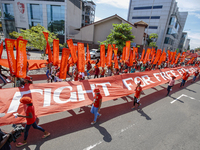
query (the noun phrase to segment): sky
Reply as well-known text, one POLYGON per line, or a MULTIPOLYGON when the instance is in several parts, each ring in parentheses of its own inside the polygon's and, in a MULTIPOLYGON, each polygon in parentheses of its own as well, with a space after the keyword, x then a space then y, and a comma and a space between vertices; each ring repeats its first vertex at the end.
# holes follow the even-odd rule
MULTIPOLYGON (((193 49, 199 47, 200 47, 200 0, 176 0, 176 2, 178 2, 179 11, 188 11, 188 15, 185 26, 183 31, 188 33, 188 37, 190 40, 190 48, 193 49)), ((92 0, 94 1, 96 5, 95 16, 95 21, 97 21, 116 14, 125 19, 126 21, 127 19, 129 3, 130 0, 92 0)))

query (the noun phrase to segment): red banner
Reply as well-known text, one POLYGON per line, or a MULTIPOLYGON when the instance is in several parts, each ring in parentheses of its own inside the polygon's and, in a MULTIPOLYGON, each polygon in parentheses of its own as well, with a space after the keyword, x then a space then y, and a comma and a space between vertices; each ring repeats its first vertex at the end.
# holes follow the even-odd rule
POLYGON ((16 64, 16 77, 23 78, 27 77, 26 76, 27 62, 26 48, 27 40, 26 40, 19 38, 17 40, 17 49, 16 64))
POLYGON ((32 84, 23 88, 18 88, 0 89, 0 115, 6 115, 1 118, 0 126, 9 124, 20 123, 24 121, 22 118, 15 118, 13 114, 17 112, 25 115, 24 108, 23 104, 20 104, 21 97, 25 96, 29 96, 33 99, 33 103, 35 107, 35 111, 37 116, 38 117, 77 108, 84 106, 89 105, 93 102, 93 88, 98 87, 102 95, 103 102, 129 95, 134 93, 138 81, 141 81, 141 85, 143 90, 157 86, 168 82, 171 76, 175 76, 176 80, 181 78, 183 74, 187 69, 191 75, 192 75, 195 70, 195 67, 179 67, 175 68, 156 70, 126 74, 102 78, 71 82, 48 83, 40 84, 32 84))
POLYGON ((59 62, 59 40, 55 39, 53 41, 53 64, 54 66, 58 66, 59 62))
POLYGON ((105 45, 101 45, 100 48, 100 57, 101 67, 103 67, 104 69, 106 61, 105 56, 105 45))
POLYGON ((63 48, 62 53, 62 55, 60 67, 60 71, 59 78, 62 79, 66 79, 67 72, 68 70, 67 69, 68 59, 70 54, 70 50, 66 48, 63 48))
POLYGON ((12 75, 16 75, 16 62, 13 50, 14 46, 14 40, 12 39, 5 39, 5 42, 7 53, 8 62, 9 66, 10 72, 12 75))
POLYGON ((0 60, 3 52, 3 41, 0 46, 0 60))
POLYGON ((70 40, 67 40, 67 43, 69 48, 71 52, 71 56, 73 60, 74 64, 75 63, 78 61, 77 58, 76 50, 74 44, 73 46, 73 42, 72 39, 68 39, 70 40))
POLYGON ((85 54, 84 43, 78 43, 78 61, 77 66, 78 64, 77 68, 78 66, 78 71, 81 72, 85 72, 85 54))

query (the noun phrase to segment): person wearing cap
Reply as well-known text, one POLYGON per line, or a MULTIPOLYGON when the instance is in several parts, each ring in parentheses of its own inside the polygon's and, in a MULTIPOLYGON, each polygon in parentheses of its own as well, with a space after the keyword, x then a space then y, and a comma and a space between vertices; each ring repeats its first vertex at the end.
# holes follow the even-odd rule
POLYGON ((194 73, 193 81, 191 83, 195 82, 196 79, 199 74, 199 70, 197 69, 194 73))
POLYGON ((94 72, 94 79, 97 77, 98 78, 100 70, 99 69, 98 64, 96 64, 94 72))
POLYGON ((141 82, 140 80, 137 84, 137 86, 135 90, 135 91, 134 99, 133 106, 131 109, 133 110, 135 107, 136 102, 138 105, 138 109, 141 105, 141 103, 139 103, 140 99, 140 96, 142 92, 141 82))
POLYGON ((42 138, 45 138, 49 136, 50 134, 50 133, 46 131, 41 127, 37 125, 36 120, 35 112, 34 107, 32 101, 33 100, 29 97, 22 97, 20 100, 20 101, 22 104, 27 105, 26 114, 26 116, 24 116, 20 114, 17 115, 17 117, 21 117, 26 118, 27 122, 25 128, 24 137, 24 141, 20 142, 15 146, 20 147, 27 144, 27 139, 29 130, 32 125, 34 129, 37 129, 42 131, 43 133, 44 131, 44 136, 43 134, 42 138))
POLYGON ((167 89, 168 92, 166 96, 168 96, 170 92, 172 87, 174 86, 175 80, 173 80, 177 77, 173 76, 172 76, 168 83, 169 83, 167 89))
POLYGON ((93 103, 92 104, 91 113, 94 114, 94 121, 91 122, 92 125, 96 123, 97 117, 100 117, 102 115, 100 114, 99 114, 102 102, 102 97, 100 93, 100 90, 97 88, 95 88, 94 91, 95 94, 93 103))
POLYGON ((190 75, 187 70, 183 75, 182 77, 182 81, 180 87, 184 86, 185 84, 185 83, 190 75))

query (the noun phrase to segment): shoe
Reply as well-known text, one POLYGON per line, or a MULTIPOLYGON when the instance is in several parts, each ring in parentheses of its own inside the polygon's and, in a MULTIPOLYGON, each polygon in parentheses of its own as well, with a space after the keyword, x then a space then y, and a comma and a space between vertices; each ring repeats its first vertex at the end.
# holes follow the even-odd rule
POLYGON ((140 102, 140 105, 137 107, 140 108, 141 104, 140 102))
POLYGON ((12 81, 7 78, 6 81, 9 83, 12 81))
POLYGON ((99 114, 98 118, 102 117, 101 116, 101 114, 99 114))
POLYGON ((27 144, 27 142, 23 143, 24 142, 18 142, 20 143, 16 144, 16 147, 21 147, 27 144))
POLYGON ((133 110, 136 108, 134 107, 130 108, 133 110))
POLYGON ((90 125, 93 125, 97 122, 94 121, 90 123, 92 124, 90 125))
POLYGON ((42 137, 42 138, 46 138, 46 137, 50 136, 50 133, 46 133, 48 134, 44 134, 42 137))

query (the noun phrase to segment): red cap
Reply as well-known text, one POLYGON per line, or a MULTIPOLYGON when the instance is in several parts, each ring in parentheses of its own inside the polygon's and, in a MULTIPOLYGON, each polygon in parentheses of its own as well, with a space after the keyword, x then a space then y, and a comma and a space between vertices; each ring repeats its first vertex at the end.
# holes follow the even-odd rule
POLYGON ((173 78, 177 78, 175 76, 171 76, 173 78))
POLYGON ((99 93, 100 92, 99 88, 96 87, 94 90, 95 93, 99 93))
POLYGON ((31 104, 32 103, 32 99, 29 97, 22 97, 20 100, 21 103, 26 104, 31 104))

